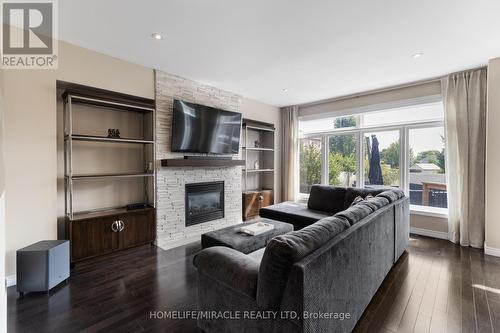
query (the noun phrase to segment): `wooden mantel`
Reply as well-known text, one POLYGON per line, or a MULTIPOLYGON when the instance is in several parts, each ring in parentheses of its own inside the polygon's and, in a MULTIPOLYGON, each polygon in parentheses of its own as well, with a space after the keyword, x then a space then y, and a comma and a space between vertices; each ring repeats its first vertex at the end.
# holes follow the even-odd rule
POLYGON ((245 166, 245 160, 233 159, 191 159, 178 158, 174 159, 161 159, 161 167, 224 167, 245 166))

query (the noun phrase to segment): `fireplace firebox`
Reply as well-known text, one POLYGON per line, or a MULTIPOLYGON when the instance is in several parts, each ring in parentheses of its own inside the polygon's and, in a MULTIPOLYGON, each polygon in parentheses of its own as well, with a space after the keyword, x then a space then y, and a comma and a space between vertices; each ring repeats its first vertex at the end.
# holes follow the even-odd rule
POLYGON ((185 187, 185 221, 186 226, 190 226, 209 221, 224 218, 224 181, 217 181, 213 182, 195 183, 186 184, 185 187))

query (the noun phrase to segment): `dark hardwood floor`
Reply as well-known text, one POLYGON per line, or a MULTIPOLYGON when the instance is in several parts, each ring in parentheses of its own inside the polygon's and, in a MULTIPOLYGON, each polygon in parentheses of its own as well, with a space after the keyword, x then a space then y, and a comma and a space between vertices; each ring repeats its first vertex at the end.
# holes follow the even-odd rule
MULTIPOLYGON (((48 295, 40 293, 28 294, 23 298, 18 298, 14 287, 8 288, 8 332, 15 332, 199 332, 194 320, 150 319, 150 311, 195 310, 197 289, 196 272, 192 264, 192 257, 199 249, 198 243, 166 251, 153 247, 144 247, 114 254, 77 265, 72 272, 69 284, 57 287, 48 295)), ((459 247, 446 241, 412 236, 408 253, 401 258, 389 274, 356 327, 355 332, 500 332, 500 258, 486 256, 479 250, 459 247)))

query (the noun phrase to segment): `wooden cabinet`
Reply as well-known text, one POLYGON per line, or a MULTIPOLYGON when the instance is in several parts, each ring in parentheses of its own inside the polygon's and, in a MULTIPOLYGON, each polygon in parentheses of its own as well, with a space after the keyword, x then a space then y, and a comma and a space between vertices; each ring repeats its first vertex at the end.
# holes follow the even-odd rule
POLYGON ((112 216, 108 216, 104 217, 92 218, 70 222, 70 236, 71 254, 72 262, 82 258, 93 257, 97 255, 111 252, 117 250, 119 247, 119 235, 115 232, 113 232, 111 227, 116 219, 112 216))
POLYGON ((151 242, 155 239, 155 215, 153 209, 142 212, 131 212, 125 215, 120 215, 120 219, 123 223, 123 230, 119 233, 121 237, 121 248, 126 248, 135 246, 146 243, 151 242))
POLYGON ((261 190, 259 191, 248 191, 243 194, 243 220, 247 220, 252 218, 258 216, 260 209, 267 206, 274 204, 273 191, 271 190, 261 190))
POLYGON ((120 250, 136 246, 153 242, 156 236, 155 221, 155 208, 147 208, 135 211, 118 210, 115 214, 94 217, 82 218, 66 221, 69 225, 67 229, 71 248, 71 262, 77 262, 86 259, 120 250))

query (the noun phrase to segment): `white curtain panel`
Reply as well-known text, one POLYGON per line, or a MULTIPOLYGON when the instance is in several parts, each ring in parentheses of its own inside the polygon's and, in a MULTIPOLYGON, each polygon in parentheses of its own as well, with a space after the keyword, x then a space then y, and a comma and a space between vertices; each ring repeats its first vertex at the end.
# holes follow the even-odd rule
POLYGON ((289 106, 281 109, 282 147, 281 160, 282 170, 281 174, 282 188, 282 201, 295 201, 295 188, 296 158, 298 146, 298 106, 289 106))
POLYGON ((470 71, 452 74, 442 80, 442 87, 445 111, 446 135, 446 169, 448 184, 449 238, 452 242, 467 246, 483 248, 485 233, 484 229, 485 189, 486 101, 486 83, 487 73, 486 69, 470 71))

